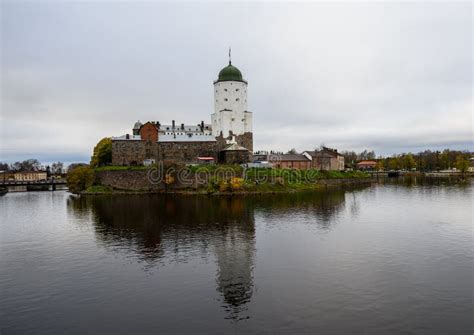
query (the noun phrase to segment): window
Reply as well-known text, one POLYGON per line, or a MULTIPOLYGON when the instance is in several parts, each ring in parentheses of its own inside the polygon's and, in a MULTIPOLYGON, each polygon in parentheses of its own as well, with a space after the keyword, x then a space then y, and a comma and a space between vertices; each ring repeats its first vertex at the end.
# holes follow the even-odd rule
POLYGON ((236 88, 235 91, 239 91, 239 88, 236 88))
POLYGON ((227 92, 227 89, 225 89, 223 90, 227 92))
POLYGON ((237 98, 236 97, 236 101, 239 101, 241 99, 237 98))
POLYGON ((228 101, 228 99, 226 98, 223 100, 228 101))

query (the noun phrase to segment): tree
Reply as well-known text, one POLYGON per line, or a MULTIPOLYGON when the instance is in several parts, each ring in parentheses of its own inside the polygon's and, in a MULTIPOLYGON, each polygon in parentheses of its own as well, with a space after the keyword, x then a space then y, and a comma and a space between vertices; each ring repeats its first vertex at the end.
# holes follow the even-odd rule
POLYGON ((448 154, 449 150, 447 149, 445 149, 439 156, 440 168, 443 169, 447 169, 451 168, 450 162, 449 160, 449 156, 448 154))
POLYGON ((63 164, 63 163, 59 161, 54 163, 53 163, 51 167, 51 172, 54 174, 62 174, 64 165, 63 164))
POLYGON ((5 171, 9 170, 9 166, 8 163, 4 163, 0 162, 0 171, 5 171))
POLYGON ((463 174, 468 170, 469 166, 469 161, 462 155, 458 155, 456 159, 456 163, 455 164, 457 169, 463 174))
POLYGON ((91 161, 90 163, 91 167, 97 167, 106 165, 111 163, 112 161, 112 143, 111 138, 102 138, 104 139, 100 140, 94 148, 93 152, 93 156, 91 157, 91 161))
POLYGON ((69 190, 73 193, 79 193, 85 190, 94 183, 95 176, 93 170, 88 166, 79 166, 75 168, 68 172, 66 179, 66 183, 69 190))
POLYGON ((377 161, 376 168, 377 171, 381 171, 384 170, 384 164, 383 159, 382 161, 381 159, 377 161))
POLYGON ((374 160, 376 157, 375 151, 369 151, 371 152, 367 152, 367 160, 374 160))
POLYGON ((344 157, 345 166, 349 168, 354 168, 356 167, 356 163, 358 159, 356 152, 352 151, 345 151, 341 153, 344 157))
POLYGON ((37 159, 27 159, 27 160, 20 162, 16 162, 11 165, 11 169, 15 171, 36 171, 40 170, 41 164, 37 159))
POLYGON ((412 154, 410 153, 409 153, 403 157, 403 165, 405 169, 410 170, 416 167, 416 162, 412 154))
POLYGON ((69 165, 68 166, 66 170, 66 173, 68 173, 75 169, 76 168, 82 166, 88 166, 88 164, 82 163, 72 163, 69 165))
POLYGON ((295 148, 293 148, 286 153, 288 154, 297 154, 297 152, 295 148))
POLYGON ((398 170, 400 169, 400 165, 398 157, 393 157, 388 160, 388 168, 391 170, 398 170))

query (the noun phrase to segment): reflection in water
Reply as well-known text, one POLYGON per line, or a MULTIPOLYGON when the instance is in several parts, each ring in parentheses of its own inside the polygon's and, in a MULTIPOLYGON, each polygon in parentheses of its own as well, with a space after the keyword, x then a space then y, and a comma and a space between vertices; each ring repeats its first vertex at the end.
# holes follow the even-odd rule
POLYGON ((222 294, 224 309, 228 312, 229 318, 236 319, 243 318, 238 314, 246 309, 246 305, 250 300, 252 293, 252 276, 255 248, 255 233, 253 211, 243 199, 191 196, 166 196, 130 195, 122 196, 70 197, 68 204, 75 211, 83 213, 88 209, 92 212, 97 238, 107 247, 122 249, 126 248, 153 267, 158 261, 165 260, 185 261, 194 256, 205 255, 210 252, 214 252, 217 262, 217 289, 222 294))
POLYGON ((216 281, 228 318, 235 320, 249 318, 244 314, 252 297, 253 285, 253 271, 255 259, 255 211, 264 216, 277 215, 293 215, 296 211, 312 217, 320 229, 328 230, 339 210, 344 209, 345 191, 339 190, 330 192, 287 194, 253 197, 164 196, 160 195, 133 195, 115 196, 69 197, 68 208, 81 215, 92 216, 97 239, 106 247, 132 253, 147 264, 146 269, 152 268, 162 261, 186 261, 193 257, 206 257, 209 253, 215 256, 217 267, 216 281))

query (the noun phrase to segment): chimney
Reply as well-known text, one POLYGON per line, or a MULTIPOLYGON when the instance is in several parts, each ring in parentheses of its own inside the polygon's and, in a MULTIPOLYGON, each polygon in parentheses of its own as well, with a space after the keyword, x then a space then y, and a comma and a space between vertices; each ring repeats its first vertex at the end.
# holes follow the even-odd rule
POLYGON ((175 128, 175 120, 172 120, 172 130, 176 129, 175 128))
POLYGON ((126 134, 126 138, 127 140, 130 139, 130 135, 128 134, 126 134))
POLYGON ((182 123, 181 126, 181 130, 184 130, 184 123, 182 123))
POLYGON ((161 125, 159 121, 157 121, 157 128, 160 129, 161 125))

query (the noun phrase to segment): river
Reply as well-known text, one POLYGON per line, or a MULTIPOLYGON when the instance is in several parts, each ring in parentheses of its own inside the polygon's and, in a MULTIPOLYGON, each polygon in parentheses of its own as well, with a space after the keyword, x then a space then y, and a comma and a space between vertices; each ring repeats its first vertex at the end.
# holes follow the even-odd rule
POLYGON ((65 191, 12 193, 0 198, 0 334, 222 334, 226 333, 337 334, 473 334, 473 184, 427 183, 380 183, 366 188, 298 194, 234 197, 136 195, 76 197, 65 191))

